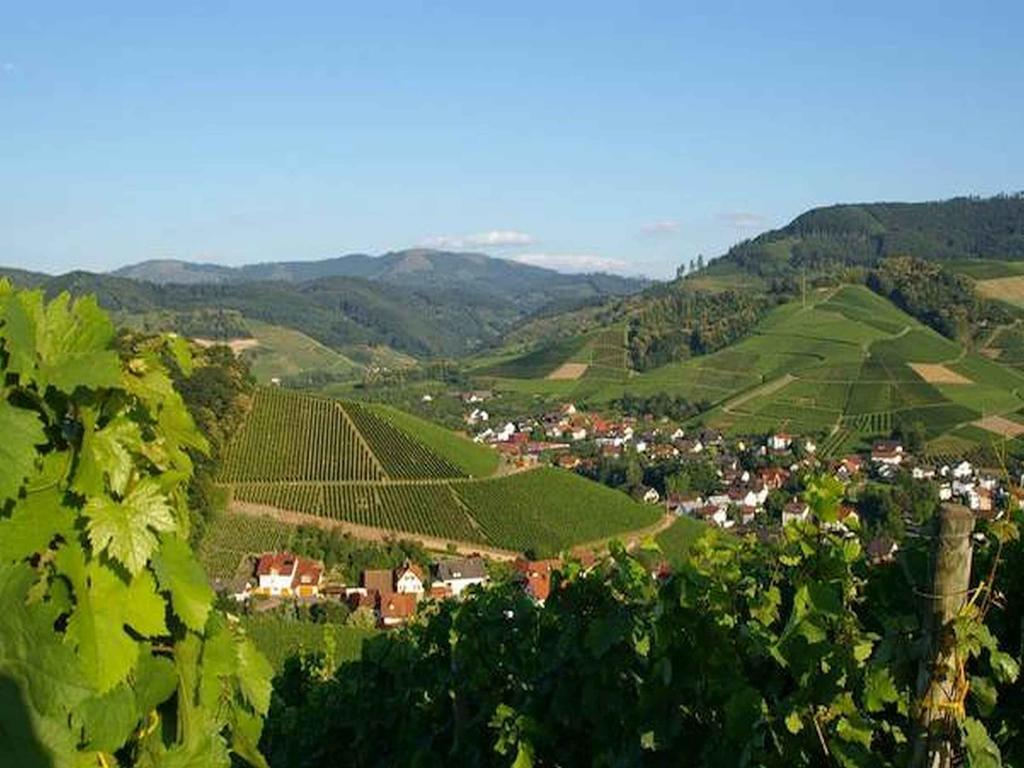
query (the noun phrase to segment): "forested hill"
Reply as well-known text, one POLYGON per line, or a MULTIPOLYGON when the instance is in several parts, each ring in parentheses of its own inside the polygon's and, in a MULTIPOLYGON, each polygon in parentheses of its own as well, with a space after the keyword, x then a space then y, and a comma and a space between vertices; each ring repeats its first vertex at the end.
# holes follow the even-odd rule
POLYGON ((219 337, 215 323, 227 311, 247 318, 297 330, 332 348, 361 344, 384 345, 418 357, 454 356, 492 342, 507 327, 522 317, 523 312, 509 302, 498 302, 476 294, 453 290, 416 291, 355 278, 326 278, 302 283, 264 282, 187 285, 161 285, 78 271, 55 277, 0 269, 0 275, 7 275, 16 285, 42 287, 51 297, 66 289, 74 295, 96 294, 100 304, 123 321, 139 315, 166 315, 191 319, 188 326, 195 335, 219 337), (203 318, 210 318, 210 328, 202 328, 203 318))
POLYGON ((929 260, 953 260, 982 258, 1007 260, 1024 259, 1024 193, 986 198, 963 197, 939 202, 846 204, 813 209, 801 215, 783 228, 769 231, 733 247, 711 266, 711 272, 737 268, 766 277, 784 275, 804 270, 809 274, 825 272, 846 265, 871 265, 888 256, 912 256, 929 260))
POLYGON ((168 260, 147 261, 123 267, 113 272, 115 276, 161 284, 220 284, 259 281, 276 281, 298 283, 332 277, 360 278, 381 283, 420 290, 464 291, 508 301, 529 312, 554 304, 576 305, 584 301, 631 294, 643 288, 647 281, 606 274, 565 274, 548 269, 480 254, 409 248, 375 257, 362 254, 352 254, 326 260, 274 262, 233 267, 168 260))
POLYGON ((18 286, 44 287, 51 297, 65 289, 76 295, 95 294, 101 305, 125 321, 131 316, 162 314, 189 320, 184 326, 165 329, 218 338, 222 323, 214 323, 224 311, 246 318, 298 330, 334 350, 351 345, 383 345, 420 358, 462 355, 498 341, 507 330, 537 312, 570 309, 639 290, 645 282, 607 275, 569 275, 489 257, 422 251, 376 257, 350 257, 326 262, 257 265, 236 270, 174 262, 149 263, 153 270, 167 279, 151 281, 136 278, 152 270, 141 264, 135 278, 78 271, 58 276, 0 268, 18 286), (343 261, 356 276, 329 274, 343 261), (212 280, 176 280, 181 275, 213 275, 212 280), (232 274, 230 280, 218 277, 225 269, 232 274))

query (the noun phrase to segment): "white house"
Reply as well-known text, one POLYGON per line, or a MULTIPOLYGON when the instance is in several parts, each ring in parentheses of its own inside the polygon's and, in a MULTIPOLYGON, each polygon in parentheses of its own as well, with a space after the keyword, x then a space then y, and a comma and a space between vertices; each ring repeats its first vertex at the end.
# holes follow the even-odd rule
POLYGON ((709 504, 701 508, 697 514, 708 523, 723 528, 728 528, 733 526, 734 522, 729 518, 727 508, 728 507, 709 504))
POLYGON ((412 594, 418 597, 422 595, 425 591, 424 582, 424 575, 420 569, 416 564, 406 561, 406 563, 395 571, 395 591, 400 594, 412 594))
POLYGON ((970 462, 964 460, 953 467, 951 471, 954 479, 961 480, 971 477, 973 474, 973 467, 970 462))
POLYGON ((652 504, 656 504, 660 501, 660 496, 657 490, 653 487, 647 489, 643 494, 641 498, 644 503, 652 504))
POLYGON ((871 456, 872 462, 877 464, 894 466, 898 465, 903 461, 904 455, 904 451, 903 447, 900 443, 893 441, 878 441, 873 445, 871 456))
POLYGON ((439 582, 449 589, 454 597, 459 597, 463 591, 471 586, 487 584, 488 578, 483 558, 477 556, 462 558, 456 558, 440 561, 434 566, 435 572, 435 582, 439 582))
POLYGON ((475 408, 466 418, 467 422, 472 425, 488 421, 489 419, 489 414, 484 410, 475 408))

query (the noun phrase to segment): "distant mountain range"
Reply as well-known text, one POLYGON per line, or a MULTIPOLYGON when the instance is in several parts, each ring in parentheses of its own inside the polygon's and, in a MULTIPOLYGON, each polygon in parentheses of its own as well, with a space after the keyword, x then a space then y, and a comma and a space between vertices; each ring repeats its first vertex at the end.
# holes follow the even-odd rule
POLYGON ((64 290, 96 294, 101 304, 127 321, 143 314, 194 329, 208 322, 211 337, 225 327, 224 318, 209 314, 212 309, 298 330, 335 349, 354 344, 384 345, 418 357, 457 356, 494 343, 512 327, 536 315, 573 309, 640 292, 650 281, 603 274, 574 275, 482 255, 416 249, 376 256, 354 255, 321 261, 267 263, 234 268, 178 261, 147 261, 105 275, 79 271, 56 276, 0 267, 0 276, 6 275, 17 284, 42 287, 51 294, 64 290))
POLYGON ((161 284, 219 284, 264 281, 299 283, 334 277, 357 278, 417 289, 454 289, 467 290, 483 295, 506 298, 534 310, 556 301, 577 301, 596 297, 628 295, 642 289, 650 281, 601 273, 585 274, 567 274, 544 268, 480 254, 423 249, 407 249, 376 256, 353 254, 317 261, 295 261, 263 263, 232 267, 175 260, 151 260, 123 267, 112 272, 115 276, 161 284))

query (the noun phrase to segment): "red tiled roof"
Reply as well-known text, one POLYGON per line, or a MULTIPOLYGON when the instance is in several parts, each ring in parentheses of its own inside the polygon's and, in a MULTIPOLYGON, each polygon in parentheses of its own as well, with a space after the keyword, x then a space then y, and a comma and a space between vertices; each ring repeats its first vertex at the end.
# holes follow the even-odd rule
POLYGON ((257 576, 266 576, 276 573, 277 575, 286 576, 291 575, 295 566, 296 556, 288 552, 274 552, 261 554, 257 564, 256 571, 257 576))
POLYGON ((380 612, 382 618, 399 619, 406 619, 411 617, 415 612, 417 603, 415 595, 409 594, 396 594, 385 595, 380 597, 380 612))

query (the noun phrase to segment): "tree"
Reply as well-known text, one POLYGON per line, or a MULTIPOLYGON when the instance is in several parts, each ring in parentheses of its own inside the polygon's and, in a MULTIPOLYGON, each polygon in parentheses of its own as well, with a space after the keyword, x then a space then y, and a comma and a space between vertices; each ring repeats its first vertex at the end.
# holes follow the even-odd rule
POLYGON ((180 337, 156 337, 115 351, 114 327, 92 297, 73 302, 66 293, 46 304, 42 292, 19 292, 0 281, 0 431, 5 436, 0 453, 0 685, 4 720, 19 727, 0 729, 0 754, 9 765, 230 765, 232 753, 255 765, 265 764, 256 747, 269 701, 271 667, 239 629, 213 608, 213 594, 188 545, 187 485, 193 469, 189 453, 206 447, 162 361, 169 355, 186 376, 192 370, 189 349, 180 337))

